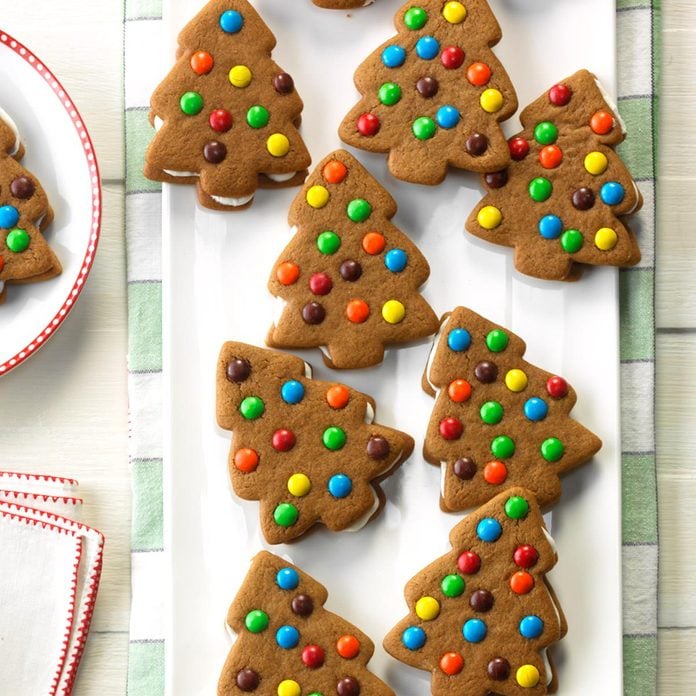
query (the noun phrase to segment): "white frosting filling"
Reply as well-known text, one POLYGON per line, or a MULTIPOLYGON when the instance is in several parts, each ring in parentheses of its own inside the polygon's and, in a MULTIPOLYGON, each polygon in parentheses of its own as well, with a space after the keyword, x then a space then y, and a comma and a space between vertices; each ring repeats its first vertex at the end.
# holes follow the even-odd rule
POLYGON ((627 131, 625 123, 620 114, 617 106, 613 99, 609 95, 599 80, 595 79, 595 82, 602 96, 606 102, 610 107, 614 113, 619 124, 621 128, 623 135, 626 135, 627 131))
POLYGON ((275 182, 280 183, 288 181, 294 177, 298 172, 294 171, 292 172, 280 174, 264 173, 266 177, 275 182))
POLYGON ((162 170, 169 175, 175 177, 197 177, 199 173, 188 171, 180 171, 165 169, 162 170))
POLYGON ((162 126, 164 122, 163 121, 160 117, 155 115, 153 120, 154 122, 154 127, 155 131, 158 131, 162 126))
POLYGON ((18 129, 14 122, 4 110, 0 107, 0 119, 2 119, 13 132, 15 136, 15 141, 13 149, 9 154, 14 156, 18 151, 20 149, 21 141, 18 129))
POLYGON ((373 423, 375 418, 375 412, 372 404, 368 402, 366 406, 366 411, 364 419, 365 423, 369 425, 373 423))
POLYGON ((433 364, 437 348, 444 331, 445 326, 449 323, 449 317, 448 320, 441 325, 431 346, 426 367, 425 377, 428 383, 435 392, 436 396, 439 395, 440 389, 435 386, 430 379, 430 373, 432 365, 433 364))
POLYGON ((236 207, 242 206, 250 202, 253 199, 254 195, 253 192, 250 196, 236 197, 225 197, 210 195, 211 198, 218 203, 225 206, 236 207))
POLYGON ((447 461, 440 461, 440 467, 441 477, 440 492, 441 498, 445 499, 445 487, 447 476, 447 461))
POLYGON ((379 498, 376 493, 372 489, 373 499, 373 504, 367 512, 359 518, 350 526, 342 530, 346 532, 355 532, 360 530, 368 523, 379 507, 379 498))
POLYGON ((280 297, 276 296, 275 299, 273 318, 273 329, 275 329, 279 323, 283 312, 287 304, 287 301, 280 297))
POLYGON ((313 373, 312 368, 310 364, 306 362, 304 362, 305 370, 305 376, 307 379, 311 379, 313 373))
POLYGON ((1 281, 0 279, 0 295, 3 292, 4 288, 4 281, 1 281))

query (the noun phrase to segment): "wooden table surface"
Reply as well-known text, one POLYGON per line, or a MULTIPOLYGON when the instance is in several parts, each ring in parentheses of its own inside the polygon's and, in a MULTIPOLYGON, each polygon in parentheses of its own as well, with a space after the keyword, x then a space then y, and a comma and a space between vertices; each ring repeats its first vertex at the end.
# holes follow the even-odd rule
MULTIPOLYGON (((124 173, 122 55, 122 3, 118 0, 58 0, 34 2, 8 2, 2 2, 1 26, 31 47, 59 77, 79 107, 95 141, 104 185, 104 221, 101 242, 92 274, 81 299, 49 346, 0 381, 0 449, 3 466, 25 471, 42 471, 78 478, 85 501, 83 520, 104 531, 108 544, 98 604, 75 692, 76 696, 122 696, 126 693, 129 599, 130 494, 127 451, 126 306, 124 234, 124 173)), ((696 212, 696 94, 692 77, 696 72, 696 1, 670 0, 664 3, 663 71, 657 262, 657 400, 659 501, 661 555, 659 616, 660 694, 693 694, 696 682, 696 605, 692 583, 696 575, 696 513, 696 470, 689 455, 696 442, 693 414, 696 410, 696 281, 696 235, 692 230, 696 212)))

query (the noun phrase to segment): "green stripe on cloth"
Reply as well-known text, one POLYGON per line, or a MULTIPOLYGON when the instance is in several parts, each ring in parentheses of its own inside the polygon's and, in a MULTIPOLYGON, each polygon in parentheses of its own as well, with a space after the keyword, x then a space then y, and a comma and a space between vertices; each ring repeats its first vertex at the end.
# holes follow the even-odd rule
POLYGON ((642 8, 649 8, 651 4, 651 0, 617 0, 617 9, 622 10, 642 8))
POLYGON ((132 520, 132 538, 131 547, 133 551, 147 551, 158 550, 163 547, 163 475, 161 459, 135 459, 131 461, 132 487, 133 496, 132 507, 133 511, 132 520))
POLYGON ((655 680, 657 656, 657 639, 653 636, 626 636, 623 641, 624 655, 624 693, 628 696, 652 696, 656 691, 655 680))
POLYGON ((657 543, 657 529, 655 523, 657 516, 657 501, 655 493, 655 454, 624 454, 622 458, 623 537, 624 543, 657 543))
POLYGON ((162 15, 162 0, 126 0, 126 19, 159 19, 162 15))
POLYGON ((163 641, 132 641, 129 646, 128 689, 128 696, 156 696, 164 693, 164 671, 165 653, 163 641))
POLYGON ((148 116, 149 108, 138 108, 125 111, 125 124, 127 136, 126 175, 126 192, 131 193, 137 191, 161 191, 161 184, 145 178, 143 171, 144 153, 154 134, 154 130, 150 124, 148 116))
POLYGON ((620 273, 620 356, 622 361, 629 360, 642 360, 654 358, 654 271, 650 269, 641 269, 637 268, 620 273))
POLYGON ((619 111, 626 123, 627 130, 630 135, 619 147, 618 151, 634 178, 642 180, 653 178, 654 172, 652 114, 656 97, 646 96, 632 96, 619 100, 619 111))
POLYGON ((162 367, 162 287, 160 282, 135 282, 128 285, 128 334, 129 370, 133 372, 146 372, 161 371, 162 367))

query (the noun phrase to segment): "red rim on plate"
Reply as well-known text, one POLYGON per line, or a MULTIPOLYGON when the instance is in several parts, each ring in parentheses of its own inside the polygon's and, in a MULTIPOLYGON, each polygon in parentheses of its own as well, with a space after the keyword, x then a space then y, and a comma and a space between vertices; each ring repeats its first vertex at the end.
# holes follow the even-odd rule
POLYGON ((32 67, 46 82, 53 91, 67 113, 81 141, 90 174, 92 201, 91 232, 83 260, 76 280, 57 313, 30 343, 6 361, 0 364, 0 377, 23 362, 45 344, 62 323, 73 307, 83 288, 92 266, 100 234, 102 203, 102 192, 98 166, 91 139, 77 108, 68 94, 54 74, 26 47, 7 33, 0 29, 0 43, 4 44, 32 67))

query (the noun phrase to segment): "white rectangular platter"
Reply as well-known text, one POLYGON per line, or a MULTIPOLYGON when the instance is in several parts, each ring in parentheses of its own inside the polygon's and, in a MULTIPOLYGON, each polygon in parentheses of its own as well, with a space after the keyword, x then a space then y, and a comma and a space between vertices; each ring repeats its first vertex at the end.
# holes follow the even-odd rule
MULTIPOLYGON (((261 345, 274 315, 275 301, 265 289, 271 267, 290 237, 285 215, 298 189, 259 192, 251 209, 240 213, 214 213, 198 207, 193 187, 165 187, 163 198, 166 543, 170 553, 172 581, 167 591, 168 612, 167 695, 174 696, 215 695, 217 677, 231 643, 223 625, 227 610, 255 552, 265 547, 258 525, 258 504, 239 501, 231 491, 226 470, 230 436, 215 424, 215 365, 222 342, 233 339, 261 345)), ((481 195, 477 176, 454 172, 440 188, 406 185, 388 176, 384 157, 357 153, 359 157, 395 197, 400 207, 394 222, 414 239, 430 262, 432 273, 423 293, 439 315, 461 303, 510 328, 528 342, 527 360, 569 379, 580 395, 573 415, 601 437, 605 445, 593 462, 565 478, 563 501, 548 517, 560 558, 550 577, 569 621, 569 633, 556 652, 563 696, 585 696, 600 689, 607 696, 622 694, 621 517, 618 386, 618 277, 615 269, 592 269, 578 284, 542 283, 514 273, 510 250, 480 244, 462 232, 465 219, 481 195)), ((419 569, 448 549, 448 532, 460 517, 439 511, 440 470, 424 462, 420 449, 433 402, 420 389, 429 343, 388 352, 384 364, 375 369, 335 374, 323 365, 319 350, 299 353, 314 366, 316 379, 338 379, 376 397, 378 420, 411 433, 417 441, 413 457, 383 485, 389 500, 380 517, 360 532, 333 535, 323 530, 296 544, 273 548, 329 587, 328 607, 365 630, 378 646, 370 666, 402 696, 429 694, 429 676, 394 662, 380 647, 383 635, 406 611, 402 587, 419 569)), ((336 132, 339 122, 358 97, 351 78, 357 65, 380 43, 394 34, 392 20, 400 0, 378 0, 374 6, 348 13, 319 10, 308 0, 255 0, 255 4, 279 39, 274 59, 293 76, 305 103, 302 131, 315 162, 340 145, 336 132)), ((615 8, 613 0, 490 0, 505 35, 496 52, 510 72, 523 106, 561 78, 584 66, 593 70, 615 94, 615 8)), ((163 65, 172 63, 177 30, 202 7, 202 0, 165 0, 166 55, 163 65)), ((511 135, 519 123, 514 118, 505 128, 511 135)))

